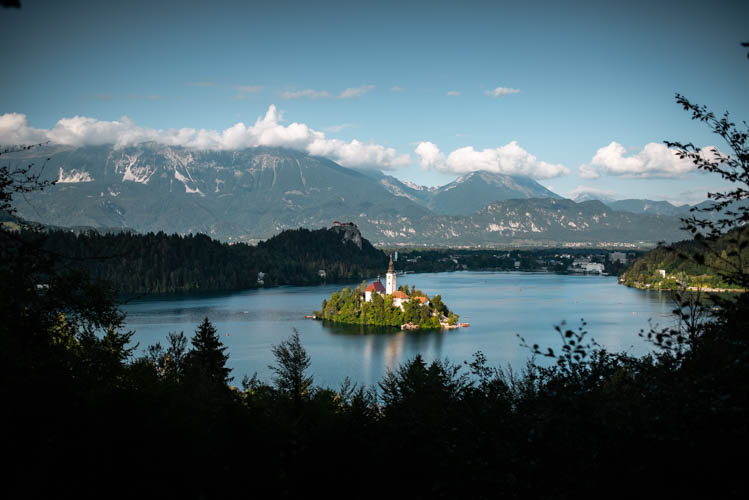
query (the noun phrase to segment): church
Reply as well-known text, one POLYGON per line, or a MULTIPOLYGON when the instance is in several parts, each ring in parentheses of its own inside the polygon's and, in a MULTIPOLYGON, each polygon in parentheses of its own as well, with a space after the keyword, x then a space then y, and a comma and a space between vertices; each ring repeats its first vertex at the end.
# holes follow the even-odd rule
POLYGON ((397 290, 396 279, 396 274, 394 270, 393 260, 391 255, 386 277, 386 287, 383 286, 378 275, 378 280, 370 284, 365 290, 365 301, 369 303, 372 299, 372 293, 375 292, 381 295, 391 295, 397 290))
MULTIPOLYGON (((386 277, 386 285, 383 287, 379 277, 366 288, 364 292, 365 302, 372 302, 372 293, 377 293, 383 296, 387 295, 391 295, 393 299, 393 305, 403 309, 403 303, 411 301, 411 297, 397 288, 397 281, 396 274, 394 270, 393 260, 391 255, 386 277)), ((429 304, 428 298, 419 296, 412 299, 419 301, 422 304, 429 304)))

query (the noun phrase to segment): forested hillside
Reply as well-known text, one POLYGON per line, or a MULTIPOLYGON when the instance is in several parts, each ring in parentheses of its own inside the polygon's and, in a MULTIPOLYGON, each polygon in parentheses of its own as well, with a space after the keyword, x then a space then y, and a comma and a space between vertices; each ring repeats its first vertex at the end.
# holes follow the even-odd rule
MULTIPOLYGON (((214 240, 204 235, 168 235, 162 232, 142 235, 130 233, 102 234, 93 231, 79 234, 66 231, 52 231, 45 234, 44 249, 60 257, 60 266, 84 270, 94 279, 110 281, 119 293, 161 293, 232 290, 283 285, 308 285, 331 281, 362 279, 380 272, 388 264, 385 254, 376 249, 353 228, 345 231, 340 228, 309 230, 300 228, 286 231, 256 246, 241 243, 231 245, 214 240)), ((32 239, 40 236, 26 231, 23 238, 32 239)))
POLYGON ((732 278, 747 270, 749 266, 749 227, 746 226, 726 234, 715 241, 687 240, 668 246, 661 246, 639 257, 620 277, 627 286, 657 289, 678 289, 682 287, 690 287, 728 289, 735 289, 742 285, 732 278))

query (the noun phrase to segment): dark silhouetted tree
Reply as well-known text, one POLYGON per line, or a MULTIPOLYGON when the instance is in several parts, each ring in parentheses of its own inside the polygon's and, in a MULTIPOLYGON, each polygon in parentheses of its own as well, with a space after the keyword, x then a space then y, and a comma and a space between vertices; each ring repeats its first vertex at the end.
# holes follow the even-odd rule
POLYGON ((160 343, 149 346, 146 351, 145 360, 155 368, 156 372, 160 378, 174 382, 181 380, 184 369, 188 341, 183 332, 177 333, 171 331, 168 335, 168 346, 165 350, 160 343))
POLYGON ((226 367, 226 363, 229 357, 225 352, 227 348, 221 342, 216 329, 206 317, 198 327, 191 341, 192 349, 186 356, 186 370, 190 378, 198 377, 202 381, 224 386, 233 379, 229 375, 231 369, 226 367))
POLYGON ((278 391, 292 399, 298 408, 302 401, 309 398, 310 392, 313 382, 313 376, 307 376, 305 372, 309 367, 312 361, 301 343, 298 331, 294 329, 293 335, 272 348, 272 352, 276 359, 276 364, 268 367, 276 374, 274 381, 278 391))

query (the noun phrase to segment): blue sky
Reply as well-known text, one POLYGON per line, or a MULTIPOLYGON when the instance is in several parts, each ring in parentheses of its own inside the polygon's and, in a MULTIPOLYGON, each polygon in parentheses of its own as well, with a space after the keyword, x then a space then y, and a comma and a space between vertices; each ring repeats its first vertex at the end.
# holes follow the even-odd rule
POLYGON ((47 135, 64 142, 85 143, 152 138, 224 147, 235 145, 274 144, 305 149, 357 168, 380 168, 399 178, 427 185, 443 184, 468 171, 479 169, 531 175, 564 196, 581 186, 625 197, 699 201, 707 189, 720 189, 720 180, 675 162, 661 144, 667 138, 726 147, 674 103, 675 91, 718 112, 729 110, 736 120, 749 119, 749 60, 739 42, 749 41, 749 2, 461 2, 261 2, 37 2, 25 0, 21 10, 0 10, 0 37, 5 55, 0 87, 0 141, 47 135), (231 135, 222 133, 241 121, 245 126, 231 135))

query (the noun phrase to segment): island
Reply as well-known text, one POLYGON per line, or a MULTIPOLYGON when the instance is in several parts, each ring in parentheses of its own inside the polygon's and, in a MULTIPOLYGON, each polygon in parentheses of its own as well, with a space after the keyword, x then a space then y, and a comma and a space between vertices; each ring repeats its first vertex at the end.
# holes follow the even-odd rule
POLYGON ((459 316, 447 308, 439 294, 430 298, 424 293, 413 286, 409 289, 408 285, 397 286, 397 279, 391 254, 384 287, 379 278, 368 285, 364 282, 352 289, 347 287, 332 294, 329 299, 323 300, 321 310, 314 313, 314 318, 335 323, 391 327, 399 327, 403 330, 454 328, 469 325, 465 323, 459 323, 459 316))

